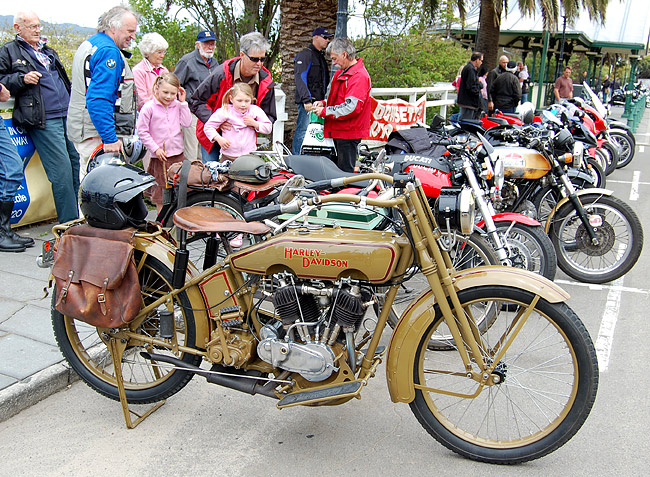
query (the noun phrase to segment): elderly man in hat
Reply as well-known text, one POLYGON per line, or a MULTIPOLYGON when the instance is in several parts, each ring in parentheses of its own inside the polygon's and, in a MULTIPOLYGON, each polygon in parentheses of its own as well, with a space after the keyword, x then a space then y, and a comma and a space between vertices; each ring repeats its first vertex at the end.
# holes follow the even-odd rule
POLYGON ((296 87, 296 103, 298 107, 298 114, 297 123, 293 138, 292 150, 293 154, 299 154, 301 147, 309 122, 309 112, 312 108, 313 101, 324 101, 329 81, 329 69, 324 54, 330 40, 334 35, 321 26, 313 31, 311 44, 297 54, 294 60, 294 72, 296 87))
MULTIPOLYGON (((213 58, 216 45, 216 38, 213 32, 209 30, 203 30, 198 33, 194 51, 186 54, 179 60, 175 68, 174 72, 179 79, 182 87, 186 90, 187 98, 190 98, 200 83, 212 73, 220 63, 213 58)), ((192 160, 202 158, 202 152, 196 134, 197 116, 193 115, 192 125, 187 128, 182 128, 183 132, 185 156, 192 160)))
POLYGON ((506 113, 514 113, 517 106, 521 98, 522 94, 521 88, 518 77, 516 76, 517 66, 516 61, 509 61, 506 65, 505 72, 497 76, 489 88, 489 95, 492 97, 494 108, 506 113))

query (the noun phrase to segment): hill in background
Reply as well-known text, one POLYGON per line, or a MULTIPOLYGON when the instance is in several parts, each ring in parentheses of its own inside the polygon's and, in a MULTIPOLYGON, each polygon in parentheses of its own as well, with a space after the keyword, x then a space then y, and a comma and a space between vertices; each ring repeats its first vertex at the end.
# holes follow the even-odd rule
MULTIPOLYGON (((83 27, 76 24, 68 23, 57 23, 56 26, 58 30, 65 29, 70 29, 74 33, 78 34, 82 36, 89 36, 95 33, 97 29, 93 28, 83 27)), ((13 15, 0 15, 0 29, 5 29, 13 30, 13 15)), ((47 35, 47 27, 49 23, 43 21, 44 31, 47 35)))

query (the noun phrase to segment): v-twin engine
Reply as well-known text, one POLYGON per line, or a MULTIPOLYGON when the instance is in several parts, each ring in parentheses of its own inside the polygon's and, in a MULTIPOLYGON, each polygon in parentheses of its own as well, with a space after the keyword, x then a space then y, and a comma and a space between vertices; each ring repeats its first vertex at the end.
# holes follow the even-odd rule
POLYGON ((343 280, 337 283, 309 282, 292 283, 294 276, 280 276, 280 286, 273 295, 273 303, 277 314, 282 321, 267 324, 262 328, 257 353, 260 358, 276 367, 299 374, 309 381, 317 382, 327 379, 333 372, 338 371, 335 361, 335 353, 332 348, 337 342, 343 342, 347 350, 348 364, 354 373, 356 366, 356 357, 354 335, 361 325, 366 309, 371 303, 372 292, 349 280, 343 280))

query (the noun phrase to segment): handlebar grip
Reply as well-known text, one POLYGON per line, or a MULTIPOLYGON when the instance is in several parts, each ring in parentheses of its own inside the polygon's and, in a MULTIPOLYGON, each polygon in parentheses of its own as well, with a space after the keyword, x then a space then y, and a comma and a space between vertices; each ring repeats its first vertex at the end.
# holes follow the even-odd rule
POLYGON ((315 190, 317 191, 322 190, 330 189, 332 186, 332 181, 328 179, 329 180, 325 180, 317 181, 305 185, 305 188, 315 190))
POLYGON ((282 204, 275 204, 243 212, 244 217, 245 221, 249 222, 256 221, 261 221, 267 218, 274 217, 282 213, 282 204))

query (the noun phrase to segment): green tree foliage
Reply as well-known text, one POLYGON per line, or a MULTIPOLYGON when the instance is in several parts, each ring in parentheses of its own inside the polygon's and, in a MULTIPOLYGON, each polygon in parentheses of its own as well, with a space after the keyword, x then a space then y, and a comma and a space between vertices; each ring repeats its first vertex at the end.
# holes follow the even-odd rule
MULTIPOLYGON (((162 35, 169 44, 169 48, 164 59, 163 64, 172 72, 180 57, 194 49, 197 32, 201 30, 196 25, 192 24, 185 18, 173 17, 164 6, 157 7, 149 0, 130 0, 130 6, 140 15, 139 20, 139 27, 138 40, 146 33, 156 32, 162 35)), ((132 66, 141 60, 142 56, 137 48, 133 51, 134 55, 130 62, 132 66)))
POLYGON ((442 39, 438 36, 430 33, 414 33, 397 38, 387 39, 377 46, 369 47, 360 53, 369 72, 374 87, 414 87, 429 86, 441 81, 452 82, 455 78, 459 67, 468 61, 471 52, 452 41, 442 39))
POLYGON ((215 56, 218 61, 223 61, 239 53, 239 39, 241 35, 254 31, 262 33, 271 43, 271 50, 265 66, 272 65, 278 53, 279 11, 280 0, 216 0, 212 1, 196 0, 163 0, 157 8, 151 0, 129 0, 130 5, 141 15, 140 28, 141 33, 157 32, 163 35, 170 44, 170 50, 164 64, 173 66, 171 59, 177 61, 180 57, 176 50, 172 51, 172 45, 184 54, 193 49, 197 31, 208 29, 214 31, 217 38, 215 56))

